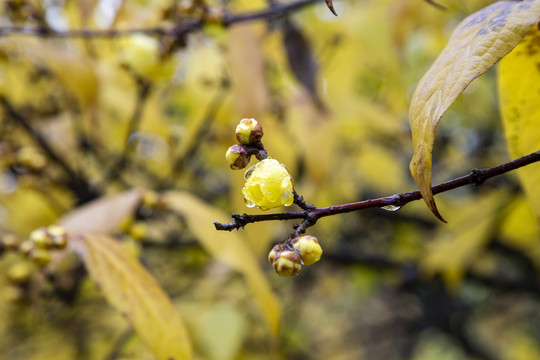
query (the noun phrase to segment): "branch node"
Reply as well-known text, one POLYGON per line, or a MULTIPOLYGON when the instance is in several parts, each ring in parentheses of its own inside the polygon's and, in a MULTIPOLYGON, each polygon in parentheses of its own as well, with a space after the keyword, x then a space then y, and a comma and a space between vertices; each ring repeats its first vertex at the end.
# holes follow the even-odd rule
POLYGON ((481 169, 476 168, 472 170, 471 175, 471 183, 476 186, 479 186, 483 184, 486 179, 486 171, 481 169))

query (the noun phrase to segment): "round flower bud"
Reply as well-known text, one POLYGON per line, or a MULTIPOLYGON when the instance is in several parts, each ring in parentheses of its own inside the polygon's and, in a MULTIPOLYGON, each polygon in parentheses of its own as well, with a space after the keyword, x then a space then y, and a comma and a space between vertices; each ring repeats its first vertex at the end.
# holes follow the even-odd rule
POLYGON ((301 271, 302 267, 302 261, 299 255, 295 251, 289 250, 283 250, 277 254, 275 258, 272 263, 275 271, 279 276, 287 277, 291 277, 297 275, 301 271))
POLYGON ((40 248, 35 248, 30 252, 29 256, 32 261, 39 267, 45 267, 51 261, 52 257, 50 251, 40 248))
POLYGON ((131 227, 129 230, 129 235, 134 239, 138 241, 144 241, 148 236, 148 227, 146 223, 142 222, 135 222, 131 227))
POLYGON ((64 249, 67 245, 67 236, 64 229, 61 226, 53 225, 47 228, 48 233, 52 240, 52 247, 56 249, 64 249))
POLYGON ((35 246, 35 247, 43 249, 48 249, 52 247, 53 246, 53 242, 52 238, 47 231, 46 228, 40 228, 33 231, 32 232, 29 237, 35 246))
POLYGON ((303 261, 304 265, 310 265, 320 260, 322 253, 322 249, 317 238, 309 235, 294 238, 291 242, 292 247, 298 252, 303 261))
POLYGON ((14 264, 8 269, 7 274, 8 279, 12 282, 17 284, 21 284, 26 283, 30 280, 32 276, 33 270, 32 266, 26 261, 21 261, 14 264))
POLYGON ((240 144, 250 144, 254 143, 258 141, 262 138, 263 134, 263 130, 260 124, 253 118, 249 119, 245 118, 241 120, 236 129, 236 138, 240 144))
POLYGON ((245 168, 249 164, 251 156, 247 152, 242 145, 237 144, 230 147, 229 148, 226 153, 226 159, 229 163, 231 169, 236 170, 245 168))
POLYGON ((268 258, 268 259, 271 265, 274 261, 277 256, 280 252, 281 251, 280 246, 278 243, 277 245, 275 245, 269 253, 268 258))
POLYGON ((30 240, 26 240, 20 244, 18 249, 20 253, 21 253, 26 256, 29 256, 30 252, 35 248, 35 246, 34 242, 30 240))
POLYGON ((159 205, 160 201, 160 196, 157 192, 153 191, 145 191, 143 195, 142 204, 151 208, 157 207, 159 205))
POLYGON ((292 178, 285 167, 275 159, 267 158, 255 165, 246 172, 245 177, 245 184, 242 190, 246 205, 250 207, 256 206, 263 210, 283 206, 290 206, 294 200, 292 178))
POLYGON ((11 234, 7 234, 3 235, 0 242, 2 243, 3 249, 8 250, 15 250, 18 246, 19 244, 17 239, 15 235, 11 234))

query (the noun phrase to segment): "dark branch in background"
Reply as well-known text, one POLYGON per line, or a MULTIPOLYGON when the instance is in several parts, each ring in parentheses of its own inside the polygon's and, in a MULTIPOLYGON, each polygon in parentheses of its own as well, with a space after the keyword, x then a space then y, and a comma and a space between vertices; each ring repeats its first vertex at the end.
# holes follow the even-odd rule
POLYGON ((165 180, 161 186, 163 188, 167 188, 172 187, 172 184, 177 176, 183 171, 188 160, 193 158, 200 146, 204 143, 203 139, 209 135, 212 123, 215 119, 217 114, 221 107, 225 99, 229 85, 227 80, 223 80, 207 108, 203 118, 195 132, 189 139, 185 139, 188 143, 182 154, 178 158, 174 160, 170 176, 165 180))
POLYGON ((80 204, 94 199, 99 196, 99 192, 93 186, 88 183, 84 177, 75 172, 67 162, 60 156, 56 152, 50 145, 44 136, 34 129, 32 127, 25 117, 15 109, 11 103, 4 96, 0 96, 0 104, 3 108, 6 114, 6 117, 14 122, 18 126, 24 130, 37 144, 50 160, 60 167, 67 177, 66 186, 74 193, 77 198, 77 203, 80 204))
POLYGON ((127 166, 132 147, 129 140, 132 134, 136 132, 139 128, 144 108, 151 91, 151 84, 148 80, 134 74, 136 83, 137 92, 137 96, 134 109, 127 129, 124 141, 124 147, 120 158, 115 163, 110 171, 106 176, 104 181, 105 183, 111 180, 116 180, 126 167, 127 166))
MULTIPOLYGON (((201 30, 205 24, 205 20, 195 19, 187 19, 181 22, 172 28, 162 27, 96 30, 92 29, 75 29, 63 31, 56 31, 44 26, 40 27, 18 26, 6 26, 0 27, 0 36, 16 34, 22 35, 48 37, 65 38, 113 38, 138 34, 145 34, 151 36, 167 36, 181 37, 189 33, 196 31, 201 30)), ((299 0, 286 4, 277 4, 266 9, 236 15, 225 13, 222 19, 222 25, 226 27, 239 23, 260 20, 267 20, 274 19, 312 4, 317 0, 299 0)))
POLYGON ((424 1, 440 10, 447 11, 448 9, 448 8, 432 0, 424 0, 424 1))
MULTIPOLYGON (((271 214, 256 215, 240 214, 232 214, 234 221, 230 223, 223 223, 215 222, 214 224, 217 230, 224 230, 231 231, 235 229, 239 229, 250 223, 265 221, 284 220, 303 219, 303 222, 295 232, 299 234, 305 232, 305 229, 315 224, 320 218, 328 216, 346 213, 371 208, 380 208, 388 206, 401 207, 410 202, 421 199, 421 195, 419 191, 413 191, 380 198, 366 200, 358 202, 321 208, 306 209, 305 211, 271 214)), ((540 161, 540 150, 509 162, 487 169, 474 169, 470 174, 432 187, 433 194, 438 194, 464 186, 469 184, 480 185, 487 179, 500 175, 527 165, 540 161)))

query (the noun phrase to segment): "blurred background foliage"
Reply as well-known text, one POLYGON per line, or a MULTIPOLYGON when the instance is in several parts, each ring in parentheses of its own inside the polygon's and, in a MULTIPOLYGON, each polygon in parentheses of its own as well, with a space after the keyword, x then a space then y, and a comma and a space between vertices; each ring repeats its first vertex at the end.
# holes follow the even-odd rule
MULTIPOLYGON (((240 118, 255 117, 265 129, 264 144, 270 155, 286 165, 293 176, 296 190, 309 202, 321 207, 416 189, 407 169, 412 153, 407 105, 417 82, 446 43, 453 28, 467 15, 492 2, 445 0, 446 12, 420 0, 336 1, 337 19, 320 1, 273 19, 238 23, 226 28, 220 25, 223 14, 239 14, 263 10, 276 3, 259 0, 200 1, 86 0, 7 0, 0 7, 0 27, 40 27, 40 35, 1 34, 0 45, 0 229, 4 252, 0 260, 0 358, 11 359, 150 359, 154 358, 121 315, 108 305, 76 256, 59 251, 61 259, 42 269, 9 248, 24 241, 36 227, 51 225, 86 202, 134 188, 142 189, 141 205, 119 224, 97 221, 98 213, 87 215, 82 222, 104 224, 102 231, 113 233, 128 254, 136 255, 169 296, 184 319, 197 357, 203 359, 539 359, 540 324, 538 267, 540 263, 538 220, 523 196, 515 174, 494 179, 479 187, 467 187, 437 196, 438 205, 449 224, 440 224, 420 201, 393 212, 375 209, 323 219, 310 231, 323 245, 323 259, 294 278, 278 278, 267 263, 267 251, 291 232, 291 222, 256 223, 234 233, 215 232, 212 221, 228 221, 228 214, 247 212, 242 197, 243 171, 231 171, 224 159, 225 150, 234 142, 234 128, 240 118), (183 36, 138 33, 100 38, 50 36, 72 29, 172 29, 177 23, 204 20, 202 29, 183 36), (155 206, 162 191, 168 191, 168 206, 155 206)), ((509 160, 497 109, 495 72, 491 70, 473 83, 452 106, 439 127, 434 156, 434 184, 465 174, 473 168, 490 167, 509 160)), ((121 202, 105 200, 106 209, 122 214, 132 208, 121 202)))

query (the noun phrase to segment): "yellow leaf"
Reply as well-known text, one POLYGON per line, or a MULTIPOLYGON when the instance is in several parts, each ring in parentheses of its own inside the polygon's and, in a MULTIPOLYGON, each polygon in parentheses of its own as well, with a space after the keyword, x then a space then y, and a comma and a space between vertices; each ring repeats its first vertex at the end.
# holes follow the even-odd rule
POLYGON ((539 224, 530 203, 526 201, 524 197, 518 196, 515 200, 510 203, 507 210, 508 214, 502 222, 501 224, 500 235, 501 240, 509 245, 522 251, 530 256, 535 249, 539 249, 540 241, 539 224))
POLYGON ((410 164, 410 171, 428 207, 440 220, 444 221, 437 209, 431 188, 432 162, 432 154, 435 130, 438 122, 448 108, 471 81, 481 75, 515 47, 540 15, 540 0, 526 0, 521 2, 511 1, 502 1, 492 4, 468 17, 456 28, 446 47, 420 81, 411 100, 409 115, 415 152, 410 164))
POLYGON ((56 77, 79 99, 82 105, 95 107, 97 105, 99 85, 99 80, 91 60, 75 47, 65 47, 52 42, 46 42, 39 38, 23 38, 14 36, 6 39, 2 39, 0 46, 3 50, 17 48, 24 50, 25 58, 37 67, 45 67, 51 70, 56 77))
POLYGON ((156 281, 140 264, 135 258, 128 255, 122 246, 112 238, 106 235, 86 234, 81 236, 73 236, 70 240, 70 245, 80 254, 91 277, 102 291, 106 299, 116 310, 120 312, 133 327, 141 339, 158 359, 169 360, 187 360, 192 358, 192 350, 190 341, 182 320, 169 298, 156 281))
POLYGON ((281 316, 281 308, 278 300, 272 291, 266 279, 258 265, 258 260, 248 243, 238 232, 230 232, 216 231, 213 225, 214 221, 225 223, 231 221, 229 217, 222 212, 206 204, 187 192, 172 191, 164 194, 164 198, 170 208, 185 218, 190 229, 209 253, 217 259, 243 274, 255 297, 264 318, 272 334, 277 335, 280 326, 281 316))
POLYGON ((231 28, 228 34, 228 43, 227 59, 230 65, 230 74, 234 95, 236 111, 240 118, 247 117, 252 117, 259 120, 269 107, 270 103, 269 88, 265 76, 265 62, 261 47, 261 29, 259 24, 243 24, 231 28), (244 56, 247 52, 251 56, 244 56))
POLYGON ((118 194, 100 198, 76 209, 61 218, 59 222, 67 231, 86 232, 94 232, 109 233, 117 230, 123 220, 134 212, 136 207, 141 200, 142 195, 140 190, 135 189, 118 194))
MULTIPOLYGON (((537 26, 533 26, 522 42, 506 57, 502 60, 499 69, 499 92, 501 113, 504 125, 506 139, 511 156, 515 158, 540 150, 540 69, 539 65, 540 47, 540 32, 537 26)), ((540 164, 535 164, 517 170, 517 173, 524 188, 526 195, 532 206, 538 219, 540 219, 540 189, 538 185, 540 181, 540 164)))

